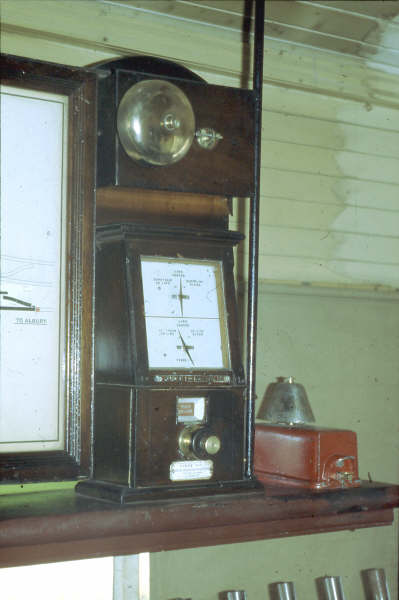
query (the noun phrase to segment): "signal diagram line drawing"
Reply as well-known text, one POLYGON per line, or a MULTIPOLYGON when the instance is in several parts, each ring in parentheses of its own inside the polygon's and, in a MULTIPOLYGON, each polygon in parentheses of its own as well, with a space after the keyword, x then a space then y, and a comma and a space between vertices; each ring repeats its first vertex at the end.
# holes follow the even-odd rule
POLYGON ((15 304, 10 306, 8 305, 0 305, 0 310, 26 311, 32 311, 39 312, 40 309, 36 306, 30 303, 25 301, 8 295, 8 292, 4 291, 0 291, 0 297, 2 300, 6 300, 15 304))

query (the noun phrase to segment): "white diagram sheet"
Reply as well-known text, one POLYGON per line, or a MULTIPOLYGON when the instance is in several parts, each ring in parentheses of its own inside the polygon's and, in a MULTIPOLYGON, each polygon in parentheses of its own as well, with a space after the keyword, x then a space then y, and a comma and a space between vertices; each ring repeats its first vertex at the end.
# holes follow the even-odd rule
POLYGON ((65 185, 67 97, 2 86, 1 91, 1 192, 0 339, 0 452, 36 451, 62 449, 64 445, 64 348, 65 212, 65 185))

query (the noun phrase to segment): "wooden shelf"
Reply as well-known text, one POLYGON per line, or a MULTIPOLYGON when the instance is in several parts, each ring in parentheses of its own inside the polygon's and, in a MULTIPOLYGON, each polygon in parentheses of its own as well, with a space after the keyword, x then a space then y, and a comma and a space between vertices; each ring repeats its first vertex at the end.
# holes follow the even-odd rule
POLYGON ((393 522, 393 509, 399 506, 399 485, 365 482, 358 488, 315 492, 270 488, 223 495, 164 501, 143 502, 122 506, 80 497, 73 490, 6 495, 0 498, 0 567, 78 559, 97 556, 118 555, 197 547, 331 531, 388 525, 393 522))

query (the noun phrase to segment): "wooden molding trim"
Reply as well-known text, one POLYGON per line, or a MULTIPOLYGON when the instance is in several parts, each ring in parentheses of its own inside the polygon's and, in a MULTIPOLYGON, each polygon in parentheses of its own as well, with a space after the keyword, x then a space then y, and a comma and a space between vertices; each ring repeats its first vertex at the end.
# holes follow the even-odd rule
POLYGON ((187 221, 202 224, 206 223, 218 225, 224 223, 231 211, 230 200, 224 197, 218 196, 162 191, 117 187, 106 187, 97 189, 96 197, 97 213, 97 225, 112 223, 147 221, 150 217, 152 224, 156 219, 161 223, 169 223, 183 219, 187 221))

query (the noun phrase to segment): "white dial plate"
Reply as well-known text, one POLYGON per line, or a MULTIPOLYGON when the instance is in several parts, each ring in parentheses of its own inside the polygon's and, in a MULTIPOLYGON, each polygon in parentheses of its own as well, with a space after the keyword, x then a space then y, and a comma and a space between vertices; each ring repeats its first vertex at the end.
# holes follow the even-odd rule
POLYGON ((195 260, 187 260, 168 258, 141 257, 141 263, 149 369, 225 369, 229 367, 227 347, 227 334, 221 261, 195 260))

